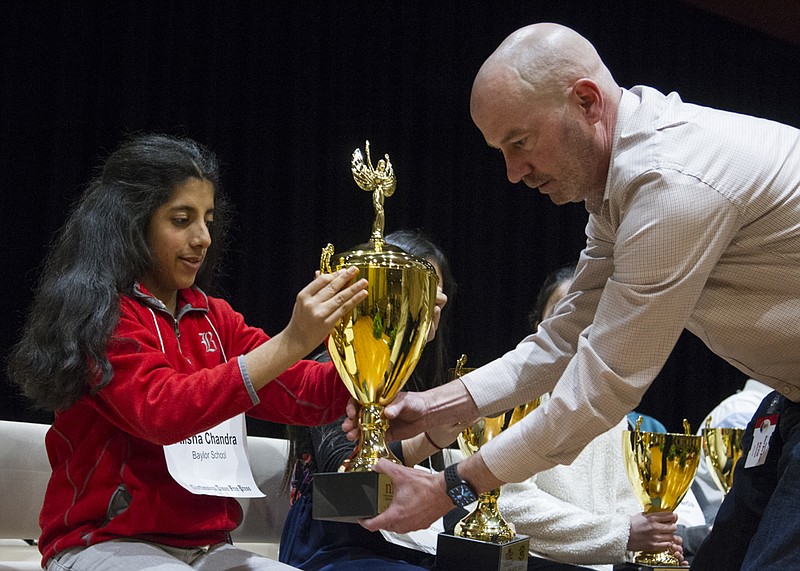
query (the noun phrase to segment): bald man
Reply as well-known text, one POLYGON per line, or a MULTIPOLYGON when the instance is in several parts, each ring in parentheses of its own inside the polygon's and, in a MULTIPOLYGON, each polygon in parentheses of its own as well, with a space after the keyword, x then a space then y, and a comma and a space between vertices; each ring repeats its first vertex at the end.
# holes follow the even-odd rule
MULTIPOLYGON (((800 561, 800 258, 800 131, 786 125, 684 103, 676 93, 665 95, 649 87, 620 88, 591 44, 573 30, 554 24, 535 24, 512 33, 483 64, 475 78, 470 103, 472 117, 489 146, 503 152, 509 180, 537 189, 557 204, 583 201, 588 212, 587 238, 570 291, 540 328, 503 357, 444 386, 422 393, 405 393, 384 411, 391 422, 391 438, 405 437, 437 424, 454 423, 502 411, 552 390, 552 397, 541 407, 467 459, 440 474, 430 475, 381 461, 375 469, 389 474, 395 484, 395 500, 383 514, 362 523, 366 528, 404 531, 420 528, 476 494, 509 482, 518 482, 555 465, 570 463, 587 443, 616 424, 636 406, 669 355, 684 328, 699 336, 717 355, 774 389, 753 419, 777 418, 778 427, 768 437, 769 451, 751 459, 753 466, 736 471, 737 479, 716 520, 713 533, 693 562, 693 569, 786 569, 800 561)), ((753 422, 745 437, 747 446, 753 439, 753 422)))

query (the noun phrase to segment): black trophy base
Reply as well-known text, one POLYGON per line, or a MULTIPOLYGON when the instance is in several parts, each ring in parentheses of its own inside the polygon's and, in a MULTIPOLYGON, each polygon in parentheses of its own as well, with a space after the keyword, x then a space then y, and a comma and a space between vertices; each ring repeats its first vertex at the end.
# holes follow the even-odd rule
POLYGON ((663 565, 664 564, 654 565, 636 563, 630 562, 632 563, 616 564, 612 567, 614 571, 667 571, 669 570, 674 571, 679 569, 686 570, 689 568, 683 566, 663 565))
POLYGON ((390 505, 393 495, 393 484, 387 475, 371 471, 365 472, 342 472, 318 473, 314 475, 312 519, 346 522, 354 522, 359 519, 373 517, 384 511, 390 505))
POLYGON ((460 537, 445 532, 439 534, 437 542, 436 571, 464 571, 470 569, 479 569, 483 571, 526 571, 527 566, 530 540, 528 536, 518 535, 508 543, 498 544, 473 539, 460 537))

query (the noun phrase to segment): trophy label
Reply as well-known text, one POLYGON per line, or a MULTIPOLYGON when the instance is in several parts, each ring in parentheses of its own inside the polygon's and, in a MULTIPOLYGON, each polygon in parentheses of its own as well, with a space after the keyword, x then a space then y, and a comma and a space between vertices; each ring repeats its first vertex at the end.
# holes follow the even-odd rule
POLYGON ((518 536, 521 540, 509 544, 503 545, 504 548, 501 557, 500 565, 499 569, 503 571, 516 571, 519 569, 526 570, 529 551, 529 538, 522 536, 518 536))
POLYGON ((388 475, 380 473, 378 477, 377 508, 377 512, 380 513, 384 511, 388 508, 392 501, 394 493, 394 487, 392 482, 388 475))

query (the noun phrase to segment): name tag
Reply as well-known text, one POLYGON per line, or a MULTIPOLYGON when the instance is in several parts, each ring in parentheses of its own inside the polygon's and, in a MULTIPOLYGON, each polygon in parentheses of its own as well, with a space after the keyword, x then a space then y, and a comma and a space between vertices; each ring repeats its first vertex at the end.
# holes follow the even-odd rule
POLYGON ((240 414, 206 431, 174 444, 163 447, 169 473, 176 482, 189 491, 195 494, 234 497, 264 497, 253 478, 248 458, 244 414, 240 414))
POLYGON ((753 441, 750 451, 748 454, 744 467, 748 468, 764 464, 769 450, 769 444, 771 437, 775 430, 778 420, 778 414, 775 414, 757 419, 754 430, 753 441))

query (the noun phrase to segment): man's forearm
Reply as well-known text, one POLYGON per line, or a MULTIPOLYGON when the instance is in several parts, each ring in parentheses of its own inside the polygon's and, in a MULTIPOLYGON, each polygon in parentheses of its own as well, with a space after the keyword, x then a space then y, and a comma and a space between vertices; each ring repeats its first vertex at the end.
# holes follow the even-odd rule
MULTIPOLYGON (((464 384, 459 378, 452 382, 428 391, 430 397, 428 401, 429 423, 433 425, 450 424, 475 421, 478 417, 478 410, 475 402, 464 384)), ((488 468, 479 453, 477 453, 460 462, 458 468, 459 475, 479 493, 485 492, 495 489, 503 483, 494 476, 488 468)))
POLYGON ((428 425, 433 426, 445 424, 455 424, 472 421, 478 418, 478 412, 477 405, 461 380, 456 380, 430 390, 425 393, 428 404, 428 425))
POLYGON ((473 489, 476 493, 484 493, 496 489, 505 483, 497 478, 488 468, 479 452, 458 463, 458 473, 473 489))

